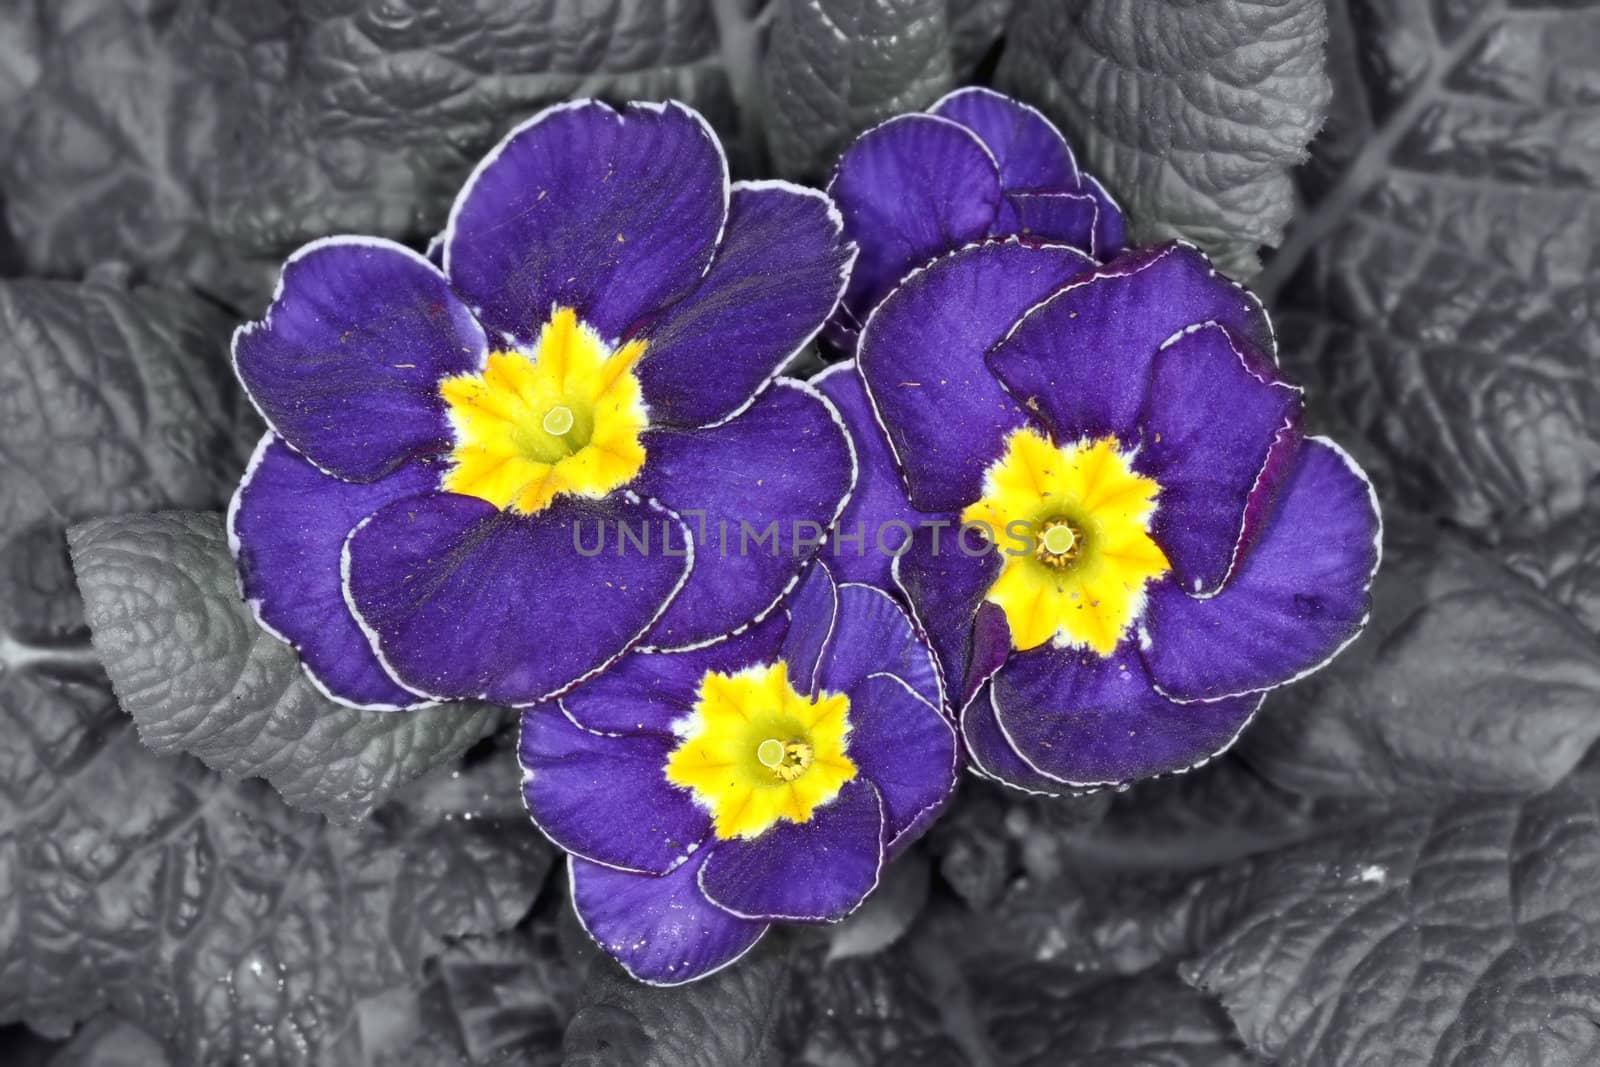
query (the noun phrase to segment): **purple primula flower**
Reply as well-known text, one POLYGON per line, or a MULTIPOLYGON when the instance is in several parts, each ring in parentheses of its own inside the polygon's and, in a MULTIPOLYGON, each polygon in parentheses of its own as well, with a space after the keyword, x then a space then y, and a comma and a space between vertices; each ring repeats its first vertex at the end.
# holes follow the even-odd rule
POLYGON ((637 979, 671 985, 703 977, 742 956, 775 921, 836 922, 852 912, 876 886, 882 867, 928 826, 953 793, 958 745, 943 713, 938 669, 905 613, 890 596, 871 586, 836 582, 821 563, 814 565, 783 611, 722 642, 689 651, 636 653, 556 702, 524 712, 520 748, 526 804, 538 827, 568 853, 573 902, 586 931, 637 979))
POLYGON ((1200 251, 1179 242, 1131 252, 1101 266, 1080 250, 1007 238, 975 243, 915 271, 878 306, 862 332, 858 359, 829 371, 819 383, 845 416, 857 443, 861 474, 846 520, 903 522, 917 531, 891 573, 935 651, 974 769, 1020 788, 1049 793, 1121 782, 1196 766, 1230 746, 1270 690, 1319 669, 1356 637, 1365 624, 1380 547, 1380 517, 1364 472, 1334 442, 1301 434, 1301 393, 1278 373, 1272 327, 1255 296, 1216 272, 1200 251))
POLYGON ((722 149, 701 116, 681 104, 610 106, 583 100, 548 109, 514 131, 479 164, 455 202, 434 263, 388 240, 342 237, 311 243, 289 259, 266 317, 234 337, 235 370, 270 427, 229 509, 229 529, 244 592, 263 625, 296 647, 309 674, 333 699, 362 708, 391 709, 468 696, 521 706, 547 699, 601 670, 633 646, 678 647, 714 640, 772 611, 807 560, 789 544, 795 522, 828 525, 848 495, 855 463, 836 410, 807 385, 775 378, 836 307, 855 254, 826 195, 780 182, 729 183, 722 149), (725 523, 777 528, 784 552, 695 552, 696 536, 725 523))
POLYGON ((985 237, 1017 235, 1030 240, 1069 245, 1105 261, 1122 250, 1126 231, 1120 209, 1097 179, 1079 169, 1069 146, 1056 127, 1036 109, 987 88, 956 89, 924 112, 897 116, 860 135, 842 155, 828 188, 844 216, 846 233, 862 250, 844 299, 828 325, 827 338, 850 353, 871 310, 905 274, 938 255, 985 237))

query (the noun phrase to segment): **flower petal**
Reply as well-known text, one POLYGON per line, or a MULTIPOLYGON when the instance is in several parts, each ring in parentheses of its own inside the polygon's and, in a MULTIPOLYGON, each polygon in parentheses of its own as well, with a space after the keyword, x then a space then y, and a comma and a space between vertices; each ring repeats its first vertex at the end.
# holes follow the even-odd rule
POLYGON ((937 705, 929 703, 923 695, 895 674, 873 673, 863 678, 850 689, 850 729, 847 739, 847 753, 862 774, 877 788, 883 802, 886 845, 892 854, 907 844, 939 814, 954 790, 958 752, 955 733, 937 705))
POLYGON ((1066 785, 1080 787, 1122 783, 1159 774, 1185 770, 1206 761, 1230 746, 1260 705, 1262 697, 1250 696, 1202 704, 1178 704, 1157 693, 1131 639, 1108 658, 1089 652, 1048 647, 1014 655, 992 680, 992 701, 998 724, 1013 748, 1034 771, 1066 785))
POLYGON ((529 517, 511 515, 476 497, 440 494, 397 502, 378 511, 354 530, 344 546, 345 597, 391 673, 407 687, 445 699, 472 696, 519 707, 551 698, 608 665, 647 630, 689 575, 693 558, 660 552, 660 535, 672 528, 680 544, 688 532, 674 514, 629 494, 615 494, 600 502, 561 498, 544 511, 529 517), (620 523, 649 532, 656 550, 583 554, 601 535, 614 536, 620 523))
POLYGON ((709 266, 727 214, 728 184, 726 163, 718 141, 700 114, 681 104, 629 104, 621 113, 590 99, 549 107, 511 132, 478 166, 455 200, 445 238, 446 273, 488 327, 529 343, 556 305, 575 308, 581 319, 608 340, 620 339, 654 312, 691 291, 709 266))
POLYGON ((707 854, 704 850, 665 876, 657 877, 614 870, 573 857, 568 861, 572 900, 582 926, 600 948, 619 962, 634 979, 653 985, 677 985, 709 975, 741 958, 769 928, 767 924, 737 918, 707 901, 696 883, 707 854))
POLYGON ((374 238, 335 237, 313 242, 294 253, 285 264, 274 298, 263 319, 239 329, 232 342, 235 371, 270 428, 324 471, 349 481, 373 481, 411 460, 449 447, 449 428, 436 384, 442 377, 479 369, 488 352, 484 331, 436 268, 404 246, 374 238))
POLYGON ((1000 729, 994 713, 990 686, 984 685, 967 704, 960 713, 960 732, 970 767, 981 775, 1026 792, 1055 796, 1064 795, 1069 792, 1062 784, 1040 774, 1025 762, 1012 746, 1000 729))
POLYGON ((984 362, 984 354, 1034 305, 1094 264, 1085 254, 1064 246, 1036 247, 1012 239, 987 242, 961 249, 912 274, 880 304, 861 334, 858 366, 916 509, 929 512, 957 511, 979 497, 983 473, 1000 454, 1005 436, 1028 420, 1025 412, 1003 389, 984 362))
POLYGON ((1094 255, 1101 260, 1110 259, 1124 252, 1126 239, 1126 222, 1120 206, 1099 180, 1088 174, 1083 174, 1080 190, 1093 196, 1097 203, 1097 211, 1094 236, 1094 255))
MULTIPOLYGON (((894 581, 911 608, 916 625, 927 638, 937 658, 951 704, 959 708, 977 687, 970 668, 975 664, 974 625, 985 596, 1001 569, 1002 560, 996 552, 970 557, 955 544, 952 525, 936 531, 927 527, 919 529, 907 552, 895 560, 894 581)), ((1006 632, 1001 658, 1009 648, 1009 636, 1006 632)), ((1003 612, 999 624, 1004 628, 1003 612)))
POLYGON ((1160 484, 1159 504, 1151 529, 1182 589, 1201 595, 1213 594, 1227 579, 1247 544, 1251 499, 1271 500, 1280 486, 1300 438, 1301 390, 1255 369, 1226 328, 1210 323, 1183 332, 1160 350, 1153 364, 1148 395, 1140 420, 1141 443, 1135 466, 1160 484))
POLYGON ((1209 599, 1192 598, 1167 581, 1150 587, 1145 624, 1144 657, 1161 690, 1177 700, 1209 700, 1270 689, 1315 671, 1339 653, 1364 628, 1370 604, 1370 586, 1380 558, 1381 522, 1370 482, 1352 459, 1329 440, 1312 437, 1305 442, 1259 538, 1223 590, 1209 599))
POLYGON ((949 93, 929 108, 930 112, 959 123, 977 135, 995 156, 1005 190, 1051 190, 1076 191, 1080 181, 1078 169, 1069 146, 1057 128, 1034 107, 984 87, 968 87, 949 93))
POLYGON ((674 652, 635 652, 623 657, 598 676, 560 698, 561 710, 582 727, 601 733, 654 733, 671 736, 673 723, 688 716, 699 698, 699 685, 708 671, 734 672, 750 664, 774 662, 789 625, 782 612, 774 612, 762 621, 724 639, 690 651, 674 652))
POLYGON ((833 631, 823 653, 817 673, 817 684, 821 689, 850 694, 870 675, 890 673, 906 684, 913 693, 935 709, 942 707, 943 695, 936 663, 903 609, 889 594, 875 587, 854 583, 842 583, 837 587, 838 605, 833 631))
POLYGON ((561 849, 597 863, 642 873, 665 874, 684 860, 711 832, 711 820, 686 792, 669 783, 663 771, 677 739, 654 734, 604 735, 580 728, 551 705, 523 711, 518 756, 523 772, 523 794, 531 819, 561 849))
POLYGON ((366 710, 393 710, 421 706, 429 701, 398 686, 382 667, 343 599, 339 556, 348 533, 367 516, 392 501, 435 491, 439 473, 424 463, 410 464, 373 483, 348 483, 321 472, 269 431, 260 441, 227 512, 230 544, 238 566, 242 592, 262 626, 295 648, 310 679, 334 701, 366 710))
POLYGON ((1145 400, 1151 363, 1164 342, 1187 326, 1214 321, 1232 330, 1246 345, 1270 358, 1274 351, 1271 330, 1258 299, 1214 269, 1199 251, 1186 244, 1171 243, 1127 254, 1030 308, 987 359, 1012 396, 1039 414, 1058 442, 1115 435, 1134 445, 1136 421, 1145 400))
POLYGON ((1087 193, 1065 192, 1009 193, 999 215, 996 232, 1019 234, 1034 240, 1069 244, 1092 255, 1096 253, 1095 238, 1099 209, 1096 199, 1087 193))
POLYGON ((733 188, 726 231, 708 272, 694 292, 666 310, 644 333, 649 345, 637 371, 655 425, 697 426, 719 421, 746 403, 814 338, 842 295, 855 253, 843 236, 841 216, 824 193, 783 182, 737 182, 733 188))
POLYGON ((952 248, 985 236, 1000 206, 1001 182, 995 159, 979 138, 957 122, 925 114, 898 115, 861 135, 842 154, 828 189, 843 215, 846 232, 861 247, 840 312, 852 327, 863 323, 875 304, 911 269, 952 248))
POLYGON ((846 498, 855 474, 849 440, 832 406, 806 384, 786 379, 775 382, 745 412, 718 426, 689 430, 653 430, 642 437, 649 458, 637 484, 640 492, 660 499, 699 530, 696 555, 701 561, 685 587, 648 636, 650 646, 676 649, 714 638, 770 611, 814 554, 846 498))
POLYGON ((835 799, 817 808, 806 823, 781 822, 754 839, 719 841, 700 870, 699 886, 712 903, 744 919, 835 922, 849 915, 876 886, 884 859, 882 800, 870 781, 859 776, 844 786, 835 799))
POLYGON ((830 568, 818 559, 807 570, 787 600, 789 619, 787 632, 783 640, 781 654, 788 667, 791 681, 802 694, 813 695, 816 690, 816 677, 822 656, 834 632, 838 606, 838 588, 830 568))
POLYGON ((858 465, 856 485, 835 526, 845 536, 832 538, 824 555, 838 580, 861 582, 886 588, 891 584, 891 568, 895 553, 925 516, 911 506, 897 465, 866 394, 865 386, 853 360, 833 365, 811 379, 811 384, 832 402, 841 415, 853 443, 858 465))

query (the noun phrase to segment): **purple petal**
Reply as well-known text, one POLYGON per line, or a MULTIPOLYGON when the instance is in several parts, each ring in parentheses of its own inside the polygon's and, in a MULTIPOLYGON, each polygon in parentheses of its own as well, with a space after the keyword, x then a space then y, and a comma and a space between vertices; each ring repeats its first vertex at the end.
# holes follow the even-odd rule
POLYGON ((715 135, 699 114, 681 104, 630 104, 620 113, 601 103, 585 99, 549 108, 518 127, 482 160, 455 200, 445 238, 446 273, 488 327, 529 343, 556 306, 571 307, 607 340, 623 337, 655 311, 693 290, 710 264, 727 212, 728 184, 726 163, 715 135))
POLYGON ((954 791, 958 751, 954 732, 937 706, 895 674, 879 673, 865 677, 850 690, 850 728, 847 753, 859 770, 877 789, 883 802, 886 843, 891 853, 905 846, 936 818, 954 791))
MULTIPOLYGON (((918 531, 908 552, 896 559, 894 573, 895 584, 909 604, 917 626, 927 638, 937 658, 951 703, 959 708, 977 687, 970 668, 975 664, 974 625, 984 597, 1000 571, 1002 561, 994 551, 971 557, 962 551, 954 539, 954 519, 944 528, 936 531, 925 527, 918 531)), ((1004 630, 1002 657, 1009 651, 1009 630, 1004 630)), ((1003 612, 999 624, 1004 627, 1003 612)))
POLYGON ((1000 456, 1005 436, 1028 420, 1023 409, 1007 395, 984 362, 984 354, 1034 305, 1094 264, 1085 254, 1067 247, 1035 247, 1012 240, 988 242, 962 249, 914 273, 883 301, 862 333, 857 364, 906 483, 911 504, 925 512, 957 511, 979 497, 984 471, 1000 456))
POLYGON ((699 886, 712 903, 744 919, 833 922, 843 919, 875 888, 884 858, 882 802, 874 786, 860 775, 845 785, 835 799, 816 809, 807 823, 780 822, 756 838, 719 841, 701 868, 699 886))
POLYGON ((391 673, 406 686, 444 699, 473 696, 509 705, 526 705, 549 699, 608 665, 647 630, 689 574, 693 558, 661 552, 662 530, 674 527, 680 540, 688 530, 663 507, 620 493, 598 502, 564 497, 533 517, 511 515, 476 497, 442 494, 397 502, 380 510, 353 531, 344 550, 345 596, 391 673), (602 535, 614 541, 619 522, 649 533, 654 552, 609 550, 586 556, 602 535))
POLYGON ((786 379, 775 382, 742 414, 718 426, 689 430, 653 430, 643 437, 648 458, 637 489, 676 510, 698 532, 696 569, 683 590, 649 634, 648 643, 659 648, 682 647, 715 638, 771 610, 816 551, 849 492, 855 472, 849 441, 832 406, 806 384, 786 379))
POLYGON ((811 384, 832 401, 842 417, 854 445, 858 468, 856 485, 835 526, 844 537, 832 537, 824 555, 838 579, 889 588, 894 555, 924 516, 910 505, 899 470, 874 413, 854 361, 834 365, 811 379, 811 384))
POLYGON ((361 521, 389 502, 436 491, 439 472, 423 462, 406 465, 387 477, 371 483, 348 483, 322 473, 269 431, 258 446, 229 508, 229 538, 239 570, 242 592, 263 627, 295 648, 310 679, 335 701, 367 710, 392 710, 419 706, 428 702, 398 685, 384 670, 343 598, 339 556, 348 533, 361 521))
POLYGON ((730 673, 751 664, 775 662, 788 624, 782 612, 775 612, 760 622, 717 642, 684 652, 635 652, 623 657, 598 676, 560 698, 561 709, 581 727, 601 733, 652 733, 671 735, 673 723, 689 715, 698 699, 700 683, 709 670, 730 673))
POLYGON ((1226 581, 1247 542, 1247 505, 1256 497, 1271 501, 1281 484, 1299 440, 1301 390, 1254 370, 1226 328, 1211 323, 1179 334, 1157 354, 1152 371, 1147 402, 1140 418, 1141 444, 1135 466, 1157 479, 1161 493, 1151 532, 1172 565, 1172 573, 1182 588, 1203 596, 1215 592, 1226 581))
POLYGON ((944 704, 936 663, 903 609, 890 595, 875 587, 846 582, 838 586, 838 608, 832 635, 823 653, 817 673, 817 683, 821 689, 850 694, 872 674, 890 673, 905 683, 914 694, 936 709, 944 704))
POLYGON ((353 482, 377 480, 410 460, 449 447, 449 428, 436 384, 442 377, 480 369, 488 351, 484 331, 439 272, 421 256, 397 244, 374 238, 335 237, 301 247, 285 264, 274 300, 263 319, 239 329, 232 342, 235 371, 270 428, 324 471, 353 482))
POLYGON ((708 853, 701 851, 669 874, 660 877, 622 872, 574 858, 569 859, 570 892, 581 924, 596 944, 637 980, 653 985, 674 986, 706 976, 740 959, 769 928, 767 924, 740 919, 711 904, 698 889, 697 878, 708 853))
POLYGON ((1063 795, 1069 792, 1061 784, 1038 773, 1021 758, 1000 729, 995 717, 990 687, 984 685, 962 710, 960 716, 961 738, 971 767, 981 775, 1026 792, 1055 796, 1063 795))
POLYGON ((973 133, 953 121, 924 114, 900 115, 862 134, 842 154, 828 189, 843 215, 847 235, 861 247, 841 309, 859 326, 872 308, 907 272, 935 256, 986 235, 1002 199, 1000 178, 993 155, 973 133))
POLYGON ((702 426, 727 416, 747 402, 814 337, 837 304, 849 274, 854 252, 842 236, 842 218, 823 193, 782 182, 736 183, 731 198, 726 232, 707 275, 690 295, 668 309, 644 333, 649 345, 637 372, 655 424, 702 426))
POLYGON ((1079 172, 1071 150, 1057 128, 1035 108, 987 88, 970 86, 948 94, 930 108, 930 112, 959 123, 977 135, 991 151, 998 164, 1003 185, 1006 190, 1051 190, 1074 191, 1079 187, 1079 172))
POLYGON ((1066 785, 1080 787, 1120 783, 1197 766, 1229 747, 1260 705, 1262 697, 1252 696, 1201 704, 1177 704, 1157 692, 1131 639, 1108 658, 1089 652, 1046 647, 1014 655, 991 681, 994 713, 1007 741, 1033 770, 1066 785))
POLYGON ((789 623, 780 654, 788 666, 792 684, 803 693, 814 694, 817 688, 816 677, 823 653, 833 635, 838 607, 838 589, 830 568, 819 559, 810 566, 787 601, 789 623))
POLYGON ((678 739, 654 734, 603 735, 578 727, 551 705, 523 712, 518 757, 523 771, 523 795, 532 820, 559 848, 593 862, 642 873, 665 874, 683 861, 712 831, 709 816, 694 803, 689 793, 668 783, 663 770, 678 739))
POLYGON ((1106 260, 1119 255, 1124 251, 1126 242, 1126 227, 1124 215, 1117 202, 1098 180, 1091 175, 1083 174, 1080 190, 1094 196, 1098 208, 1096 217, 1094 239, 1094 253, 1097 258, 1106 260))
POLYGON ((989 363, 1012 395, 1038 413, 1059 442, 1116 434, 1129 444, 1134 444, 1136 420, 1145 400, 1151 365, 1162 344, 1185 327, 1211 321, 1226 326, 1257 352, 1273 353, 1271 330, 1259 301, 1236 283, 1216 272, 1202 253, 1188 245, 1173 243, 1132 252, 1059 291, 1027 312, 989 356, 989 363))
POLYGON ((997 233, 1019 234, 1034 240, 1068 244, 1094 255, 1096 251, 1095 238, 1099 207, 1095 198, 1086 193, 1062 192, 1008 193, 997 223, 997 233))
POLYGON ((1208 700, 1269 689, 1313 672, 1337 655, 1364 628, 1370 604, 1369 590, 1380 556, 1381 522, 1369 481, 1352 459, 1329 440, 1308 438, 1262 532, 1227 586, 1210 599, 1190 598, 1168 581, 1151 586, 1144 625, 1146 640, 1143 656, 1161 689, 1177 700, 1208 700))

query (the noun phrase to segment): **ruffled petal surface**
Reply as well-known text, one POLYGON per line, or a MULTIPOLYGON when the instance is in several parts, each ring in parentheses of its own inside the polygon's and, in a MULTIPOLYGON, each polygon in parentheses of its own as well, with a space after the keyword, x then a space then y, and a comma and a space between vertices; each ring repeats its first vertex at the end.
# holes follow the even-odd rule
POLYGON ((1256 496, 1273 497, 1286 474, 1299 439, 1301 390, 1249 367, 1243 354, 1225 327, 1209 324, 1183 332, 1155 356, 1147 401, 1140 419, 1141 443, 1135 466, 1160 484, 1159 504, 1151 531, 1172 566, 1172 574, 1183 589, 1203 596, 1215 592, 1225 582, 1245 544, 1250 501, 1256 496))
POLYGON ((448 448, 449 428, 436 384, 444 376, 478 370, 488 353, 484 331, 435 266, 403 246, 380 239, 338 237, 314 242, 295 253, 285 264, 277 293, 263 320, 247 325, 234 335, 233 358, 237 375, 270 427, 318 467, 348 481, 373 481, 410 460, 448 448))
POLYGON ((581 726, 601 733, 652 733, 672 737, 674 723, 689 716, 698 700, 700 683, 708 671, 733 672, 751 664, 775 662, 789 624, 781 612, 775 612, 767 618, 723 640, 684 652, 632 652, 597 676, 560 698, 561 710, 581 726))
POLYGON ((390 502, 433 492, 437 488, 438 470, 423 462, 407 464, 387 477, 371 483, 348 483, 324 474, 269 432, 262 440, 238 488, 228 515, 230 540, 238 566, 243 594, 264 626, 295 647, 309 676, 334 700, 368 710, 391 710, 417 706, 427 701, 397 685, 382 666, 344 601, 339 560, 347 535, 362 520, 390 502))
POLYGON ((895 674, 875 672, 864 677, 849 690, 851 705, 847 753, 862 774, 875 785, 883 802, 886 845, 892 853, 909 842, 934 820, 954 791, 958 750, 955 733, 936 705, 895 674))
POLYGON ((789 619, 780 654, 787 664, 791 682, 802 694, 813 695, 817 692, 817 676, 822 657, 833 636, 838 610, 838 586, 828 566, 818 559, 811 564, 786 602, 789 619))
MULTIPOLYGON (((938 530, 938 545, 934 543, 935 530, 919 528, 908 551, 895 561, 894 581, 911 608, 915 621, 928 640, 938 660, 951 704, 959 708, 971 695, 978 682, 970 680, 971 667, 975 662, 974 626, 986 593, 1000 572, 1003 560, 994 552, 975 557, 967 555, 954 543, 954 526, 938 530)), ((1004 647, 998 650, 1001 660, 1009 649, 1009 635, 1002 616, 999 623, 1004 647)))
POLYGON ((669 874, 659 877, 622 872, 574 858, 569 861, 572 900, 583 927, 600 948, 615 959, 636 979, 653 985, 676 985, 703 977, 737 960, 759 940, 769 925, 737 918, 707 901, 696 883, 707 853, 702 850, 669 874))
POLYGON ((587 99, 549 108, 517 128, 479 164, 454 203, 445 239, 446 274, 488 327, 529 343, 556 306, 570 307, 609 341, 626 336, 659 309, 691 292, 712 260, 726 217, 729 187, 725 159, 714 134, 699 114, 681 104, 631 104, 621 111, 587 99))
POLYGON ((993 155, 973 133, 954 121, 924 114, 899 115, 862 135, 843 152, 828 189, 843 215, 846 231, 861 247, 844 300, 843 318, 850 327, 863 324, 872 308, 906 272, 949 249, 979 239, 988 233, 1002 200, 1001 178, 993 155))
POLYGON ((1088 174, 1083 174, 1080 190, 1094 197, 1097 207, 1094 235, 1094 255, 1103 260, 1111 259, 1124 251, 1126 243, 1126 222, 1120 206, 1099 180, 1088 174))
POLYGON ((988 362, 1013 397, 1037 413, 1058 442, 1115 435, 1131 446, 1136 442, 1136 421, 1145 401, 1151 366, 1163 343, 1188 326, 1212 321, 1225 326, 1265 365, 1273 352, 1271 330, 1258 299, 1213 269, 1206 257, 1191 246, 1173 243, 1129 253, 1040 302, 1017 321, 1014 330, 989 355, 988 362))
POLYGON ((1099 206, 1095 198, 1086 193, 1061 192, 1009 193, 1001 212, 998 225, 1000 232, 1018 234, 1033 240, 1069 244, 1094 255, 1099 206))
POLYGON ((699 886, 711 902, 743 918, 770 921, 835 922, 849 915, 876 886, 884 858, 883 806, 875 787, 860 775, 842 787, 836 799, 816 809, 806 823, 781 822, 755 839, 735 839, 717 842, 700 871, 699 886))
POLYGON ((1132 640, 1105 659, 1089 652, 1048 647, 1014 655, 992 680, 993 707, 1000 729, 1013 748, 1034 771, 1071 787, 1115 784, 1191 768, 1228 748, 1261 704, 1261 696, 1247 696, 1203 704, 1177 704, 1155 689, 1132 640))
POLYGON ((840 581, 856 581, 889 589, 894 556, 925 516, 910 505, 897 464, 873 412, 863 382, 852 361, 832 366, 810 381, 840 412, 853 443, 858 465, 856 485, 835 526, 847 537, 832 539, 825 555, 829 566, 840 581))
POLYGON ((831 406, 805 384, 781 379, 740 415, 718 426, 692 430, 654 430, 642 436, 648 459, 635 488, 643 495, 656 498, 681 515, 699 537, 695 555, 700 561, 685 587, 652 630, 646 642, 655 647, 682 647, 723 635, 771 608, 815 553, 854 481, 850 443, 831 406), (757 542, 773 523, 776 536, 757 542))
POLYGON ((655 425, 699 426, 723 418, 743 405, 816 335, 841 298, 855 253, 843 236, 841 217, 825 194, 782 182, 736 183, 732 192, 726 231, 707 275, 690 295, 664 311, 643 333, 649 345, 637 371, 655 425))
POLYGON ((693 558, 660 552, 662 529, 673 529, 680 541, 689 534, 678 519, 660 507, 617 493, 601 502, 564 498, 531 517, 514 516, 474 497, 442 494, 396 502, 376 512, 352 533, 345 546, 345 596, 391 673, 409 688, 441 698, 479 697, 503 704, 526 705, 551 698, 610 663, 646 631, 689 574, 693 558), (652 531, 653 552, 606 550, 590 557, 577 549, 592 545, 603 525, 609 545, 620 523, 652 531))
POLYGON ((1146 639, 1143 655, 1159 687, 1176 700, 1209 700, 1270 689, 1314 671, 1335 656, 1364 628, 1370 605, 1370 585, 1380 557, 1381 521, 1369 481, 1356 464, 1332 442, 1312 437, 1300 447, 1295 465, 1260 536, 1226 586, 1212 598, 1197 600, 1166 581, 1151 587, 1144 625, 1146 639))
POLYGON ((518 755, 523 772, 523 794, 531 819, 560 849, 592 861, 625 870, 660 875, 671 870, 711 833, 711 820, 686 792, 670 784, 662 771, 677 741, 673 737, 652 734, 602 735, 579 727, 550 705, 523 712, 518 755))
POLYGON ((991 689, 986 685, 980 689, 960 712, 960 729, 962 741, 970 767, 981 775, 1027 792, 1060 796, 1067 791, 1063 784, 1038 773, 1020 757, 1000 729, 994 713, 991 689))
POLYGON ((837 588, 837 615, 817 672, 817 684, 824 690, 853 694, 856 687, 871 675, 882 673, 896 675, 916 695, 937 710, 943 703, 938 671, 931 653, 921 640, 908 616, 889 594, 877 588, 856 583, 842 583, 837 588))
POLYGON ((1034 305, 1095 264, 1085 254, 1066 247, 1035 247, 1012 240, 986 242, 951 253, 909 277, 877 308, 861 337, 857 363, 905 480, 911 505, 925 512, 957 511, 979 497, 984 471, 1001 453, 1005 436, 1028 421, 1024 409, 1003 390, 985 364, 984 355, 1034 305))
POLYGON ((949 93, 928 110, 932 113, 959 123, 977 135, 993 154, 998 165, 1003 186, 1007 190, 1076 190, 1079 183, 1079 172, 1071 150, 1057 128, 1036 109, 995 91, 981 87, 968 87, 949 93))

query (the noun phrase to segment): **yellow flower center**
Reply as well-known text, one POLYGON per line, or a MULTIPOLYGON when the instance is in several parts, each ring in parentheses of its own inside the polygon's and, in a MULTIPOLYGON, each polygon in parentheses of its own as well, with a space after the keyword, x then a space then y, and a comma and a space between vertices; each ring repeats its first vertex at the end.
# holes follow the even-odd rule
POLYGON ((701 680, 699 696, 684 739, 669 757, 664 771, 668 781, 687 790, 712 815, 715 835, 722 839, 756 837, 780 821, 808 822, 816 808, 835 798, 842 786, 856 776, 856 765, 845 755, 849 723, 849 699, 843 694, 825 692, 812 699, 799 693, 790 685, 785 662, 748 668, 731 675, 711 670, 701 680))
POLYGON ((1143 609, 1145 585, 1170 570, 1169 561, 1147 532, 1157 507, 1158 483, 1131 470, 1131 458, 1109 437, 1059 447, 1032 429, 1020 429, 1008 438, 1005 454, 985 473, 984 496, 963 511, 962 522, 983 524, 1004 548, 1002 569, 985 596, 1005 612, 1015 649, 1027 650, 1053 640, 1058 646, 1088 649, 1109 657, 1143 609), (1017 548, 1024 529, 1034 548, 1028 553, 1017 548))
POLYGON ((599 498, 633 480, 644 463, 645 451, 639 439, 647 424, 647 415, 634 366, 646 348, 640 339, 613 351, 592 329, 580 323, 573 309, 559 307, 539 334, 531 352, 492 352, 483 371, 446 378, 439 384, 456 440, 441 487, 447 491, 474 496, 521 515, 539 512, 562 493, 599 498))

